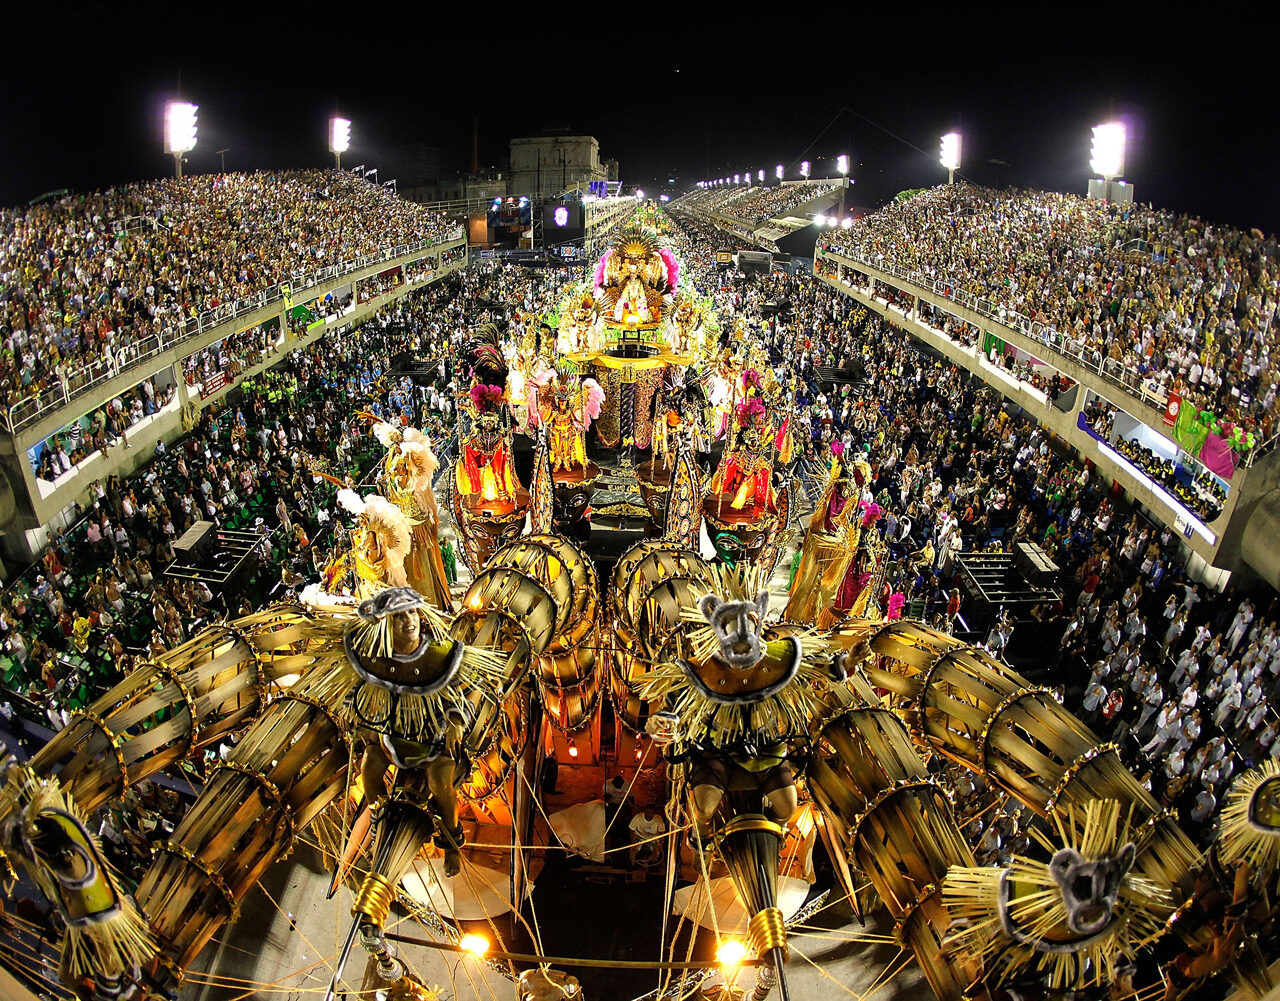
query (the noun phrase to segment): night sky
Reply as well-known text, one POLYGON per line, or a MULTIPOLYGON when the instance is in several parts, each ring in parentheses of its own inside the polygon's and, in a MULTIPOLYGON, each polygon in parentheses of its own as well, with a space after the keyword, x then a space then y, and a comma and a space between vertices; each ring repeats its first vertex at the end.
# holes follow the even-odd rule
POLYGON ((326 122, 334 112, 353 119, 352 148, 343 163, 381 166, 384 180, 416 143, 435 148, 446 173, 469 166, 473 117, 479 120, 481 166, 498 163, 511 136, 564 125, 597 136, 603 155, 619 159, 624 183, 678 193, 701 179, 784 164, 793 178, 802 159, 813 160, 815 176, 834 171, 834 155, 850 153, 855 181, 851 202, 874 208, 900 190, 946 180, 937 160, 938 135, 955 128, 965 135, 963 175, 979 183, 1036 186, 1084 193, 1091 125, 1121 116, 1131 127, 1127 174, 1140 200, 1238 225, 1280 231, 1280 192, 1273 180, 1280 144, 1274 85, 1262 75, 1275 61, 1259 24, 1249 28, 1220 6, 1184 26, 1172 7, 1102 12, 1103 28, 1087 28, 1088 7, 1063 8, 1056 24, 1047 10, 982 8, 937 19, 930 6, 877 23, 859 6, 837 18, 828 7, 771 6, 764 14, 735 14, 726 3, 722 17, 676 16, 677 6, 484 7, 484 19, 468 24, 430 4, 403 15, 372 5, 292 8, 288 18, 253 8, 195 15, 186 7, 117 10, 80 28, 70 12, 29 40, 29 56, 57 53, 55 63, 0 73, 0 101, 5 123, 0 144, 0 205, 19 205, 47 190, 92 188, 171 173, 173 163, 161 151, 161 108, 166 97, 179 96, 200 105, 199 142, 185 170, 216 171, 223 146, 228 170, 328 165, 326 122))

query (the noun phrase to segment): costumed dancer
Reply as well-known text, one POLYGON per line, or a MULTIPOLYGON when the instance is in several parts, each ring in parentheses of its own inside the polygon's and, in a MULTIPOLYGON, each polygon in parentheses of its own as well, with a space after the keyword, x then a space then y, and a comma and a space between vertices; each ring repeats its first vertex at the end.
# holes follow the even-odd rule
POLYGON ((440 545, 440 515, 432 484, 439 462, 426 435, 414 428, 399 429, 384 422, 373 427, 374 435, 389 449, 384 468, 390 499, 406 513, 412 527, 411 549, 405 564, 409 584, 434 606, 446 611, 451 609, 449 585, 440 545))
POLYGON ((735 414, 740 430, 713 477, 710 489, 713 494, 729 499, 729 506, 737 511, 762 514, 773 508, 775 502, 771 479, 773 465, 771 455, 766 454, 766 433, 768 429, 765 406, 761 400, 754 397, 740 403, 735 414))
POLYGON ((384 586, 408 586, 405 562, 411 550, 412 526, 399 507, 380 495, 371 494, 362 499, 354 490, 344 489, 338 492, 338 504, 357 518, 357 527, 353 530, 350 555, 334 562, 325 572, 325 589, 334 593, 346 569, 354 570, 357 594, 364 595, 384 586))
POLYGON ((863 489, 870 478, 870 466, 863 460, 855 460, 850 469, 833 456, 827 483, 810 519, 804 542, 799 556, 799 569, 791 584, 789 601, 783 614, 784 620, 815 625, 821 629, 830 628, 857 607, 860 614, 867 606, 875 568, 868 566, 871 547, 862 544, 869 528, 874 536, 874 522, 879 516, 879 505, 863 503, 863 489))
POLYGON ((600 416, 606 393, 595 379, 589 378, 580 381, 559 375, 555 370, 549 370, 540 380, 533 383, 530 398, 529 417, 531 425, 545 424, 548 429, 550 452, 553 471, 557 472, 586 467, 587 463, 585 436, 592 422, 600 416))
POLYGON ((509 455, 503 431, 500 412, 504 402, 504 394, 501 387, 493 385, 479 385, 472 387, 469 396, 475 418, 475 424, 471 436, 465 441, 459 461, 455 466, 456 488, 461 496, 479 495, 484 501, 499 501, 514 505, 516 486, 514 476, 510 468, 509 455))

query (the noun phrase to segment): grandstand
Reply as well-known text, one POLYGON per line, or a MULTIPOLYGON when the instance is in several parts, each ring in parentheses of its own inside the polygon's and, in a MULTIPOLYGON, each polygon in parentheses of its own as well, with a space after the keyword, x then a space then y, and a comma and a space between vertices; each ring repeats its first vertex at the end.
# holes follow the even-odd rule
POLYGON ((262 372, 271 357, 373 313, 379 305, 467 265, 466 239, 460 224, 346 173, 332 170, 201 176, 136 184, 5 212, 0 267, 6 350, 0 360, 0 426, 7 439, 2 461, 9 489, 0 499, 5 558, 20 564, 34 557, 43 543, 43 527, 88 499, 90 484, 113 471, 130 471, 158 440, 177 431, 191 402, 214 403, 240 380, 262 372), (103 438, 130 443, 120 460, 87 446, 81 462, 60 464, 37 477, 42 454, 56 456, 61 443, 69 460, 78 440, 90 441, 96 421, 103 438), (111 405, 125 398, 138 402, 137 410, 111 405))
POLYGON ((778 251, 777 240, 810 224, 814 214, 827 209, 833 203, 840 181, 826 179, 782 182, 770 188, 746 185, 705 187, 690 192, 671 203, 670 209, 731 233, 743 240, 774 252, 778 251))

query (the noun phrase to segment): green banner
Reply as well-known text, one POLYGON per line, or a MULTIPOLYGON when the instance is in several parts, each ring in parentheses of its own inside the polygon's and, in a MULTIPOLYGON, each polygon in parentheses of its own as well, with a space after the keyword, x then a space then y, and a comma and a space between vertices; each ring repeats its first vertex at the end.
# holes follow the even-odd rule
POLYGON ((1199 411, 1195 406, 1184 401, 1179 410, 1174 430, 1174 438, 1182 448, 1194 457, 1198 457, 1208 434, 1208 428, 1198 420, 1199 411))

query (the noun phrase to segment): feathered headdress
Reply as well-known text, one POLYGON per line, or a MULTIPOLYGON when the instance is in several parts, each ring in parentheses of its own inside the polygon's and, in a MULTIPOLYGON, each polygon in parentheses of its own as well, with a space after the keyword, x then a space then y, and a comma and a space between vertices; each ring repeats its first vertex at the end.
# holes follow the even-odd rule
POLYGON ((481 384, 476 384, 471 389, 469 394, 474 411, 478 414, 496 412, 500 409, 504 396, 504 391, 501 386, 481 384))
POLYGON ((599 418, 606 395, 604 390, 594 378, 587 378, 582 383, 584 394, 583 405, 584 425, 589 428, 591 422, 599 418))
POLYGON ((766 407, 760 399, 754 397, 739 403, 736 409, 736 417, 739 425, 744 428, 762 423, 767 415, 766 407))
POLYGON ((400 442, 404 437, 402 429, 379 419, 372 427, 372 433, 383 447, 389 449, 400 442))
POLYGON ((657 251, 664 263, 666 269, 668 290, 673 292, 677 286, 680 270, 679 264, 673 253, 668 249, 662 248, 657 251))
POLYGON ((378 494, 371 494, 362 499, 354 490, 343 489, 338 492, 338 504, 357 517, 364 518, 371 528, 383 536, 390 554, 401 558, 409 552, 411 544, 411 524, 399 507, 378 494))
POLYGON ((547 368, 533 373, 529 378, 527 391, 528 411, 527 422, 532 428, 540 425, 542 421, 541 408, 551 398, 548 394, 548 390, 558 382, 559 375, 555 369, 547 368))
POLYGON ((611 248, 604 253, 599 259, 594 272, 593 285, 597 289, 603 287, 605 273, 608 263, 615 251, 611 248))
POLYGON ((472 377, 480 381, 505 384, 508 372, 508 365, 501 349, 501 334, 493 323, 486 323, 476 328, 472 336, 465 344, 462 352, 472 377))
POLYGON ((405 441, 400 444, 400 452, 409 462, 418 476, 432 477, 439 466, 439 462, 428 441, 423 440, 405 441))

